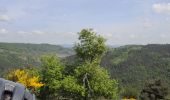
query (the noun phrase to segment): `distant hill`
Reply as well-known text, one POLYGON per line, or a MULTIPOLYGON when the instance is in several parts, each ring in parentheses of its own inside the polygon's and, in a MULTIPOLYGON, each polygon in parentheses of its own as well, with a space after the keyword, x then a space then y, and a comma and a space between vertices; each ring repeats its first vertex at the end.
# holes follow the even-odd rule
POLYGON ((42 55, 53 54, 54 54, 60 57, 64 57, 69 56, 74 54, 74 52, 73 50, 69 48, 65 48, 61 46, 57 45, 43 44, 34 44, 16 43, 0 43, 0 70, 5 70, 12 67, 21 67, 31 65, 38 66, 39 64, 40 58, 42 55))
MULTIPOLYGON (((147 81, 151 79, 161 79, 170 86, 170 44, 161 45, 157 44, 151 44, 147 45, 132 45, 122 46, 115 48, 110 48, 107 53, 106 53, 102 59, 101 64, 101 66, 107 69, 110 74, 112 78, 117 79, 119 82, 120 86, 127 87, 136 88, 136 90, 140 91, 140 90, 147 81)), ((69 56, 71 57, 67 57, 68 62, 73 63, 73 62, 76 57, 74 56, 69 56)))
MULTIPOLYGON (((128 87, 126 86, 134 87, 140 90, 141 88, 144 84, 149 79, 159 78, 165 81, 169 86, 170 88, 170 44, 161 45, 155 44, 150 44, 148 45, 133 45, 121 46, 116 48, 110 47, 109 51, 106 53, 102 59, 101 66, 107 69, 110 73, 112 77, 112 78, 116 78, 119 82, 121 86, 123 86, 128 87)), ((62 47, 62 46, 46 44, 33 44, 13 43, 0 43, 0 70, 6 70, 9 68, 22 67, 30 65, 37 66, 39 66, 40 62, 40 57, 43 55, 50 54, 54 54, 59 56, 60 57, 67 57, 68 61, 72 64, 75 60, 75 58, 73 49, 67 48, 62 47)))
POLYGON ((117 79, 118 81, 119 79, 119 83, 126 87, 129 86, 133 87, 137 87, 139 90, 144 84, 144 83, 150 79, 154 79, 157 78, 161 79, 166 82, 170 87, 170 44, 161 45, 155 44, 151 44, 149 45, 144 45, 146 46, 140 45, 135 45, 123 46, 118 48, 110 49, 103 58, 101 64, 104 67, 109 71, 112 77, 117 79))

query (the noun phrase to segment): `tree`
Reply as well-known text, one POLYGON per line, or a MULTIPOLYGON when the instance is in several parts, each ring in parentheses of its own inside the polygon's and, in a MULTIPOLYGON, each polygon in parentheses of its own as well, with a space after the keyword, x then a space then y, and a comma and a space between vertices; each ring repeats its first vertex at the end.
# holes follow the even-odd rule
POLYGON ((71 76, 69 75, 65 77, 62 82, 62 89, 61 87, 62 92, 62 96, 68 98, 73 98, 77 100, 81 100, 79 99, 85 96, 85 87, 84 89, 83 85, 79 84, 78 80, 79 79, 74 76, 71 76))
POLYGON ((79 42, 75 45, 74 49, 75 49, 77 55, 81 61, 88 61, 92 62, 94 60, 98 60, 99 62, 101 58, 104 53, 105 53, 106 49, 105 41, 106 41, 102 36, 98 35, 96 35, 96 33, 91 29, 83 29, 82 31, 78 33, 79 37, 78 40, 79 38, 79 42))
POLYGON ((23 84, 24 86, 31 90, 33 91, 31 92, 36 92, 36 90, 44 85, 44 84, 41 83, 40 80, 39 76, 37 74, 36 76, 31 73, 29 73, 25 70, 29 70, 27 69, 23 70, 25 69, 17 69, 12 71, 11 71, 8 73, 6 78, 9 80, 23 84))
POLYGON ((84 95, 84 87, 78 84, 77 78, 76 78, 73 76, 66 74, 65 73, 66 68, 65 67, 61 62, 58 57, 54 56, 46 56, 42 58, 42 68, 41 72, 42 82, 46 84, 41 88, 40 94, 41 92, 41 99, 46 100, 52 100, 57 99, 57 100, 61 98, 77 98, 84 95))
POLYGON ((166 86, 162 84, 161 80, 154 80, 156 81, 151 81, 147 83, 142 91, 140 96, 140 100, 165 100, 166 95, 167 97, 168 91, 168 90, 166 86))
POLYGON ((61 92, 59 92, 62 85, 62 84, 61 80, 62 81, 64 76, 63 73, 64 67, 60 61, 59 58, 58 58, 55 56, 44 56, 42 59, 42 66, 41 75, 42 81, 45 85, 41 88, 40 92, 43 100, 48 100, 56 98, 60 97, 59 96, 59 93, 61 92))
POLYGON ((57 57, 53 56, 48 56, 43 58, 42 61, 42 71, 41 69, 42 82, 45 84, 41 89, 42 100, 49 100, 60 99, 63 97, 75 99, 81 100, 80 99, 90 100, 91 99, 95 99, 99 97, 111 98, 115 98, 117 95, 118 84, 116 80, 114 80, 110 79, 110 77, 108 73, 105 69, 101 68, 99 64, 102 56, 106 50, 105 39, 102 37, 97 35, 90 29, 83 29, 79 34, 79 38, 80 42, 75 46, 75 50, 79 60, 76 60, 76 63, 72 63, 73 65, 74 66, 67 64, 67 66, 61 63, 61 62, 57 57))
POLYGON ((79 33, 79 42, 74 46, 77 57, 80 59, 80 66, 75 68, 75 75, 79 82, 79 84, 83 86, 85 90, 84 100, 94 99, 103 96, 107 98, 115 98, 117 95, 118 88, 117 87, 118 84, 116 80, 114 80, 110 79, 110 77, 107 71, 104 69, 100 67, 100 62, 103 55, 106 52, 107 48, 105 44, 106 40, 101 36, 96 34, 92 29, 84 29, 79 33))
POLYGON ((96 62, 91 62, 93 63, 86 63, 76 68, 75 71, 76 78, 78 79, 80 85, 84 86, 85 90, 85 99, 89 100, 90 99, 96 99, 100 97, 111 98, 115 98, 117 97, 118 87, 118 82, 116 80, 110 79, 110 77, 108 73, 105 69, 100 67, 96 62))

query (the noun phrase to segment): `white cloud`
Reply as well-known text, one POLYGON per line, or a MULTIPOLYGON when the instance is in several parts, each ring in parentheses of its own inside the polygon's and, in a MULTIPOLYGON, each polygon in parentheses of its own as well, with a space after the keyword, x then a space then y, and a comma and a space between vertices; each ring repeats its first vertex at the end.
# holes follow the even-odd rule
POLYGON ((136 35, 135 34, 130 34, 129 36, 131 39, 135 39, 136 37, 136 35))
POLYGON ((28 31, 19 30, 19 31, 16 32, 16 33, 24 35, 42 35, 46 33, 47 32, 39 31, 41 30, 28 31))
POLYGON ((170 14, 170 3, 156 3, 158 4, 154 4, 153 3, 152 8, 156 13, 164 13, 168 14, 166 13, 170 14))
POLYGON ((16 33, 21 34, 30 34, 30 32, 19 30, 21 31, 17 31, 16 33))
POLYGON ((165 34, 160 34, 161 39, 162 38, 166 38, 168 36, 165 34))
POLYGON ((169 39, 170 35, 170 34, 166 33, 162 34, 160 34, 160 37, 165 39, 169 39))
POLYGON ((6 29, 2 28, 0 28, 0 34, 6 34, 8 31, 6 29))
POLYGON ((10 19, 10 17, 6 15, 0 15, 0 21, 9 21, 10 19))
POLYGON ((46 33, 44 32, 39 30, 36 30, 31 32, 33 34, 42 35, 46 33))

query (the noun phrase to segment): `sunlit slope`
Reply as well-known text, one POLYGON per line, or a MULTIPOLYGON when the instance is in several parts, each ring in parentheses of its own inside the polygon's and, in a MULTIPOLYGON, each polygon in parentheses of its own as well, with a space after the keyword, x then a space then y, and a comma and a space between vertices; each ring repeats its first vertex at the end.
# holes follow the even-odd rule
POLYGON ((0 43, 0 70, 5 70, 12 67, 21 67, 25 66, 32 65, 34 66, 39 65, 40 58, 42 55, 53 54, 54 54, 60 57, 70 56, 70 55, 74 54, 73 50, 71 49, 65 48, 61 46, 56 45, 44 44, 33 44, 15 43, 0 43))
POLYGON ((125 86, 134 86, 140 88, 148 79, 159 78, 166 82, 170 84, 170 46, 169 44, 163 45, 152 44, 150 45, 143 46, 137 45, 125 46, 113 49, 112 49, 108 52, 106 54, 103 58, 102 63, 101 63, 103 67, 107 68, 113 78, 115 78, 119 80, 119 82, 125 86))
MULTIPOLYGON (((147 81, 147 79, 155 78, 159 78, 165 81, 169 84, 170 84, 170 46, 169 44, 163 45, 152 44, 148 45, 136 45, 124 46, 116 48, 110 49, 104 56, 102 60, 101 65, 107 69, 110 73, 112 77, 118 79, 120 84, 124 86, 134 86, 138 88, 141 88, 143 84, 147 81)), ((74 55, 74 51, 72 49, 64 48, 60 46, 45 44, 28 44, 4 43, 0 43, 0 70, 5 70, 9 68, 28 66, 28 65, 39 66, 40 62, 40 58, 42 55, 51 54, 55 54, 61 57, 63 57, 70 56, 66 59, 73 64, 75 57, 76 56, 72 56, 69 55, 74 55)))

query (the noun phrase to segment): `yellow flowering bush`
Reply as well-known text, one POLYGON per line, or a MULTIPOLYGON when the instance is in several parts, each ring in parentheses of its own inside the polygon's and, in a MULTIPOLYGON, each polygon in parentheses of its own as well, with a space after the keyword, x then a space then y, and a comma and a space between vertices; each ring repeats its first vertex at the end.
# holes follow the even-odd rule
POLYGON ((24 86, 32 90, 34 90, 38 88, 39 88, 44 85, 45 84, 43 84, 40 82, 38 81, 40 80, 39 77, 40 76, 34 76, 30 74, 24 70, 20 69, 15 69, 17 70, 14 70, 8 73, 7 78, 9 80, 23 84, 24 86))
POLYGON ((124 98, 121 100, 138 100, 134 98, 127 99, 129 98, 124 98))

